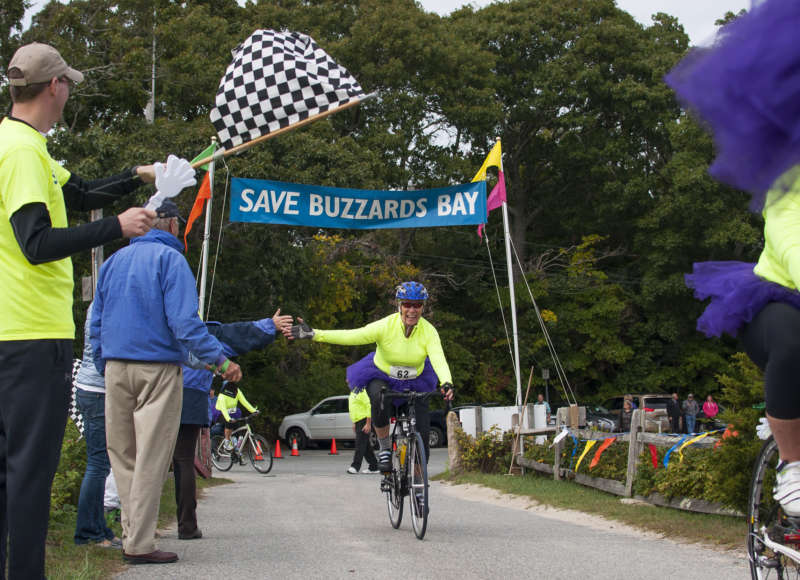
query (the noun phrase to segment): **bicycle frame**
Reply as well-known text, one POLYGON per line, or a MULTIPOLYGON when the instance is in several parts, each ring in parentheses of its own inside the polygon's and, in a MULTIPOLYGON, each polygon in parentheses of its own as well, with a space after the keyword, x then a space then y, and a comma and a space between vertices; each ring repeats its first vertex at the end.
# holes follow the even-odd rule
POLYGON ((399 528, 402 518, 404 497, 408 496, 413 530, 418 539, 423 540, 427 526, 429 497, 428 493, 427 460, 424 444, 421 435, 416 428, 416 414, 415 401, 429 398, 438 392, 417 393, 412 391, 400 392, 383 389, 381 396, 405 399, 406 403, 398 412, 391 434, 394 451, 392 462, 392 471, 386 474, 380 488, 386 495, 390 522, 395 529, 399 528))

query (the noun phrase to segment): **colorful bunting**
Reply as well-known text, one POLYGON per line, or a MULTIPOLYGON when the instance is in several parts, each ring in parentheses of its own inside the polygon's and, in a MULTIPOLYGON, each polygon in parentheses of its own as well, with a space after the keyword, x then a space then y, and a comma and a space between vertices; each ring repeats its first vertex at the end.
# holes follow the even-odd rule
POLYGON ((654 444, 650 443, 648 445, 651 457, 652 463, 654 469, 658 469, 657 452, 656 446, 654 444))
POLYGON ((616 441, 616 437, 609 437, 611 438, 606 438, 597 450, 590 464, 589 469, 593 469, 598 463, 601 455, 608 447, 616 441))
POLYGON ((580 456, 575 467, 575 472, 577 472, 582 461, 588 452, 597 442, 597 440, 590 440, 586 442, 584 450, 580 456))

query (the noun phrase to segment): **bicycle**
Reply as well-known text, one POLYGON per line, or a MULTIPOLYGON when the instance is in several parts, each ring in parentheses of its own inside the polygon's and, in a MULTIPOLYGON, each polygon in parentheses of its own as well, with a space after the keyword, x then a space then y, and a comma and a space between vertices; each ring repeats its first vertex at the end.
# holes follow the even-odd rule
POLYGON ((230 450, 224 449, 224 437, 218 435, 211 438, 211 457, 213 465, 220 471, 229 471, 236 460, 243 466, 246 459, 249 460, 254 469, 260 473, 265 474, 271 470, 273 463, 272 451, 270 445, 264 437, 253 432, 249 422, 260 413, 257 411, 244 418, 234 420, 238 422, 245 422, 243 426, 238 428, 231 433, 231 440, 235 441, 234 448, 230 450))
POLYGON ((424 446, 421 434, 416 430, 415 401, 424 400, 434 395, 442 396, 436 391, 422 393, 411 391, 397 392, 384 388, 381 396, 403 399, 407 402, 400 407, 391 433, 392 447, 395 451, 392 455, 392 470, 384 475, 381 485, 381 491, 386 495, 388 514, 393 528, 399 528, 403 515, 404 498, 408 495, 412 521, 412 527, 417 538, 422 540, 427 528, 429 497, 427 466, 424 446))
POLYGON ((783 580, 791 578, 800 578, 800 534, 797 527, 786 519, 779 504, 774 498, 772 493, 775 482, 776 469, 779 462, 778 447, 774 439, 771 435, 763 445, 755 464, 749 495, 747 551, 750 564, 751 575, 754 580, 765 580, 772 577, 783 580))

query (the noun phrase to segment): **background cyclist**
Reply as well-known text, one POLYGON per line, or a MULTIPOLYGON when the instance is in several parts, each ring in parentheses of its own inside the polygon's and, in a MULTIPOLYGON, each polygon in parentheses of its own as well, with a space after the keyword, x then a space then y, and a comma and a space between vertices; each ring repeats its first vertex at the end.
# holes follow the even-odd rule
POLYGON ((239 402, 247 410, 252 413, 258 410, 248 402, 242 390, 234 383, 228 381, 224 381, 220 390, 216 403, 216 407, 221 413, 225 421, 223 449, 230 451, 233 447, 233 443, 230 438, 234 425, 232 421, 231 413, 237 410, 239 402))
MULTIPOLYGON (((312 329, 299 318, 300 324, 292 327, 292 337, 297 338, 310 338, 316 342, 344 345, 360 345, 374 343, 377 349, 349 367, 346 377, 351 389, 357 391, 366 388, 370 399, 373 425, 379 441, 378 470, 391 471, 391 442, 389 420, 394 411, 390 397, 382 407, 380 392, 384 385, 395 391, 410 390, 420 392, 431 392, 440 384, 447 400, 453 400, 452 379, 437 330, 421 315, 429 294, 420 282, 408 281, 397 286, 395 293, 398 312, 359 328, 346 330, 328 330, 312 329)), ((416 405, 417 429, 423 437, 426 461, 429 455, 428 434, 431 426, 427 400, 417 400, 416 405)))

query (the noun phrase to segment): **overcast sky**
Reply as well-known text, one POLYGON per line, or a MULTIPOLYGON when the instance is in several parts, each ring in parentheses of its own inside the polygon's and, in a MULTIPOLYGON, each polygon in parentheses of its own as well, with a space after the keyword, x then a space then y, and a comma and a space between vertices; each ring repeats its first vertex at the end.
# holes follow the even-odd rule
MULTIPOLYGON (((647 26, 651 24, 651 15, 657 12, 663 12, 676 16, 689 36, 692 44, 702 44, 712 36, 715 30, 714 21, 721 17, 728 11, 737 12, 743 8, 749 8, 750 0, 617 0, 617 5, 628 12, 641 23, 647 26)), ((428 11, 444 15, 466 4, 471 4, 477 8, 490 4, 490 0, 477 0, 470 2, 463 0, 420 0, 420 4, 428 11)), ((47 0, 34 0, 32 8, 27 13, 26 26, 29 21, 30 15, 40 10, 47 0)))
MULTIPOLYGON (((728 10, 736 13, 743 8, 749 8, 751 0, 615 0, 618 6, 629 13, 638 21, 646 26, 652 24, 651 15, 658 12, 663 12, 675 16, 683 26, 693 44, 702 44, 713 35, 715 30, 714 21, 722 17, 728 10)), ((493 3, 488 0, 478 0, 471 2, 464 0, 418 0, 425 10, 444 15, 468 3, 478 8, 493 3)))

